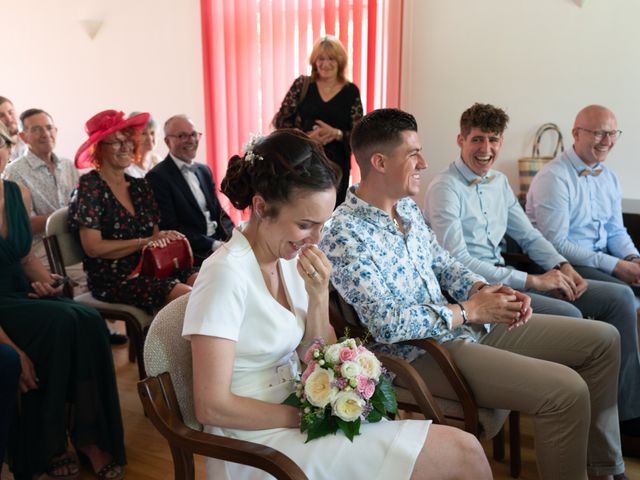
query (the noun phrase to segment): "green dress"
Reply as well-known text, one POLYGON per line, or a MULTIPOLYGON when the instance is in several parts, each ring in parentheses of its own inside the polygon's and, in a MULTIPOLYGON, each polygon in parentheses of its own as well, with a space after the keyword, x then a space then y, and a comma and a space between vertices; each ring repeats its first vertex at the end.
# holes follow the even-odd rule
POLYGON ((5 181, 5 212, 8 229, 7 239, 0 237, 0 325, 16 345, 26 353, 33 363, 39 382, 39 388, 21 395, 10 433, 8 449, 10 467, 16 479, 29 478, 46 470, 52 458, 65 450, 67 443, 67 430, 75 447, 93 444, 112 454, 115 463, 125 465, 123 431, 113 361, 105 322, 96 310, 83 306, 63 297, 33 299, 28 297, 30 285, 21 267, 21 260, 29 253, 32 238, 29 220, 16 183, 5 181))

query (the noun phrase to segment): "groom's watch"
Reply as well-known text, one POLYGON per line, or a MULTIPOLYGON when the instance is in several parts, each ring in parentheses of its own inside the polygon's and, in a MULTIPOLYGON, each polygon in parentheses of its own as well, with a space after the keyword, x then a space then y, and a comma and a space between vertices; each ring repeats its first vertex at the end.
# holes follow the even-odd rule
POLYGON ((462 319, 463 319, 462 325, 464 325, 468 324, 469 320, 468 315, 466 311, 461 302, 458 302, 459 307, 460 307, 462 319))

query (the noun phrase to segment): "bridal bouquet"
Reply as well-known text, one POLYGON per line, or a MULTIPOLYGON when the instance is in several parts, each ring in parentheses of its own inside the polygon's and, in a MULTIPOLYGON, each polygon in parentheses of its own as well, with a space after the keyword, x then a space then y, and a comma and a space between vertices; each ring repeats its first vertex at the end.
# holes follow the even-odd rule
POLYGON ((325 345, 323 340, 317 339, 308 350, 303 359, 307 366, 300 379, 296 381, 297 389, 283 402, 301 409, 301 432, 307 432, 307 442, 316 438, 335 433, 340 429, 351 441, 358 434, 362 420, 372 423, 397 412, 395 392, 387 375, 379 360, 356 339, 346 338, 335 344, 325 345))

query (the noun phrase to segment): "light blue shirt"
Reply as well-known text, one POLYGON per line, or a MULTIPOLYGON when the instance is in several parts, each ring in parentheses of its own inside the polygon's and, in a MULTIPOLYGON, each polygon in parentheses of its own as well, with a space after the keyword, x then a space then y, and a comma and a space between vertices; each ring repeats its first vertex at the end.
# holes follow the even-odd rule
POLYGON ((578 156, 572 147, 547 164, 533 179, 527 196, 526 211, 532 222, 572 264, 597 268, 611 274, 618 260, 632 254, 639 254, 623 224, 621 206, 622 195, 619 181, 615 173, 602 164, 597 165, 594 169, 603 169, 599 176, 580 176, 581 171, 589 168, 578 156))
MULTIPOLYGON (((441 290, 446 290, 457 301, 466 300, 473 284, 485 280, 468 270, 437 243, 435 236, 424 220, 414 201, 406 197, 397 203, 396 210, 404 228, 404 233, 397 228, 389 214, 363 201, 353 193, 358 186, 352 186, 347 193, 345 202, 336 209, 331 219, 324 227, 320 247, 327 256, 333 267, 331 278, 333 285, 347 302, 355 307, 359 317, 379 344, 391 344, 410 339, 433 338, 442 343, 458 338, 476 341, 490 326, 468 325, 452 328, 453 315, 441 290)), ((416 347, 394 345, 382 349, 411 361, 424 352, 416 347)))
POLYGON ((501 251, 501 246, 505 233, 512 237, 529 256, 546 271, 565 260, 530 222, 513 192, 505 175, 495 170, 490 170, 485 178, 478 176, 459 158, 445 171, 436 176, 429 186, 425 199, 424 213, 440 244, 469 269, 483 276, 493 283, 502 283, 519 290, 525 289, 527 273, 506 267, 501 251))

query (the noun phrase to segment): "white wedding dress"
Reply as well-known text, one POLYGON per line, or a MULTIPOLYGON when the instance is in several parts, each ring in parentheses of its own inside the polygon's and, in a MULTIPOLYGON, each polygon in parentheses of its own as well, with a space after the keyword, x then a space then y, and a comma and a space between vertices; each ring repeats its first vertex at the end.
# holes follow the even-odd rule
MULTIPOLYGON (((279 268, 293 312, 280 305, 269 293, 250 245, 242 233, 236 228, 230 241, 203 263, 188 304, 183 332, 187 339, 193 334, 221 337, 236 341, 236 352, 231 389, 234 394, 279 404, 295 389, 292 380, 299 372, 299 362, 296 350, 303 336, 308 298, 302 280, 296 269, 297 258, 291 261, 279 260, 279 268)), ((426 439, 430 421, 387 421, 362 425, 360 434, 351 442, 341 432, 305 443, 306 436, 297 429, 286 428, 252 431, 205 426, 205 431, 267 445, 284 453, 299 465, 310 479, 365 479, 370 480, 409 479, 416 459, 426 439)), ((208 458, 207 463, 207 480, 252 480, 273 479, 269 474, 254 468, 208 458)))

